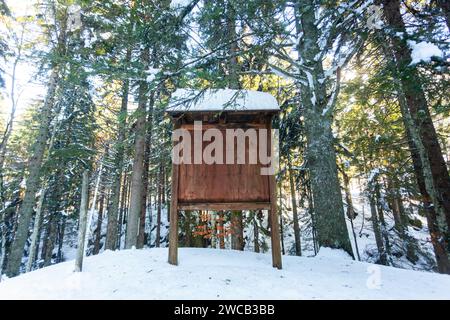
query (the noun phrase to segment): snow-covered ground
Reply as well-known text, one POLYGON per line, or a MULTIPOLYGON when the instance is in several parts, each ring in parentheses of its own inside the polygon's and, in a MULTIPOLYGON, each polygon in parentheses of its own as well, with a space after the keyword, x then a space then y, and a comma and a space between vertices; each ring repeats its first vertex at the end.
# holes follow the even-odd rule
POLYGON ((342 251, 323 248, 315 258, 283 256, 283 271, 271 267, 271 255, 228 250, 183 248, 179 249, 179 267, 167 264, 167 248, 140 250, 124 250, 113 252, 109 251, 86 258, 83 273, 73 273, 74 261, 68 261, 0 282, 0 299, 450 299, 450 276, 381 266, 354 261, 342 251))

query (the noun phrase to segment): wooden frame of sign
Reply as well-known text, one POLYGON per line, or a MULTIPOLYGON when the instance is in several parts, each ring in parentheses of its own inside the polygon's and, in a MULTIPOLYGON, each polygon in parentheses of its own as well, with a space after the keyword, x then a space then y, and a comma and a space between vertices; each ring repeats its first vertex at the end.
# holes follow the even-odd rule
MULTIPOLYGON (((172 164, 172 187, 170 211, 169 256, 168 260, 170 264, 178 265, 178 211, 183 210, 268 210, 270 217, 272 256, 273 266, 282 269, 279 224, 277 209, 275 175, 261 175, 261 168, 266 167, 258 159, 258 164, 247 164, 249 145, 246 138, 246 164, 172 164)), ((173 120, 174 129, 180 128, 194 131, 194 121, 201 121, 203 131, 212 127, 222 131, 228 129, 267 129, 267 154, 272 155, 272 142, 271 125, 273 116, 277 114, 278 110, 243 110, 239 111, 167 111, 173 120)), ((204 141, 203 148, 209 143, 204 141)))

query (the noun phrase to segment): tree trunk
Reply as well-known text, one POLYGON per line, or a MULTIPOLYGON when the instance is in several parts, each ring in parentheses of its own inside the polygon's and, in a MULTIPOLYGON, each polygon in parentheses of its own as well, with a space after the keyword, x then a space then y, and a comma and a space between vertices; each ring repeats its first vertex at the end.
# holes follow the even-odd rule
POLYGON ((403 207, 401 203, 402 201, 400 194, 399 194, 397 186, 394 182, 392 177, 388 176, 387 179, 387 199, 389 206, 392 211, 393 216, 395 229, 401 234, 403 234, 405 230, 406 222, 404 219, 403 207))
POLYGON ((376 208, 376 204, 373 193, 373 189, 371 185, 369 188, 369 199, 371 214, 371 219, 376 242, 377 248, 379 255, 379 263, 383 265, 387 265, 387 260, 386 253, 384 247, 378 216, 376 208))
POLYGON ((237 36, 236 27, 236 12, 230 0, 226 1, 226 24, 225 26, 226 30, 226 34, 228 38, 228 46, 227 50, 229 55, 228 60, 227 70, 228 76, 227 74, 228 85, 230 89, 239 89, 240 85, 239 80, 239 67, 238 63, 237 54, 239 50, 236 40, 237 36))
POLYGON ((120 211, 119 215, 118 236, 118 240, 117 247, 119 250, 121 246, 121 242, 123 231, 123 226, 126 225, 126 217, 128 209, 128 202, 129 180, 129 176, 130 175, 126 174, 123 177, 123 181, 121 199, 120 211))
POLYGON ((292 167, 290 158, 289 156, 288 161, 289 179, 291 198, 292 205, 293 219, 294 230, 295 246, 295 252, 297 256, 301 256, 301 247, 300 230, 298 218, 297 203, 296 194, 296 190, 294 180, 292 167))
POLYGON ((221 249, 225 249, 225 239, 224 220, 224 215, 223 211, 220 211, 218 215, 218 222, 217 224, 218 232, 217 232, 219 240, 219 248, 221 249))
POLYGON ((318 250, 317 235, 316 221, 315 216, 313 198, 311 187, 310 178, 309 174, 307 181, 305 177, 306 183, 305 182, 306 187, 306 191, 308 202, 308 211, 310 215, 311 221, 311 226, 312 232, 311 230, 313 246, 314 251, 314 255, 317 255, 318 250))
POLYGON ((258 253, 260 252, 259 237, 259 230, 257 218, 257 213, 255 212, 253 216, 253 220, 254 238, 254 252, 258 253))
MULTIPOLYGON (((163 175, 162 182, 162 202, 164 206, 166 203, 166 176, 167 176, 165 167, 166 166, 162 165, 162 177, 163 175)), ((169 213, 167 216, 170 217, 169 213)), ((167 220, 170 221, 170 219, 167 220)))
MULTIPOLYGON (((42 224, 42 217, 43 213, 42 210, 46 192, 47 192, 48 184, 49 183, 45 182, 42 187, 40 191, 40 195, 36 211, 34 224, 29 252, 29 256, 26 268, 26 272, 30 272, 32 268, 34 261, 37 260, 39 248, 40 236, 40 232, 42 224)), ((53 127, 49 145, 49 149, 48 154, 52 150, 56 134, 59 127, 59 120, 53 127)), ((59 178, 63 178, 62 176, 59 178)))
POLYGON ((346 214, 348 218, 348 219, 352 220, 356 217, 353 205, 351 192, 350 191, 350 180, 346 172, 345 173, 345 168, 341 168, 343 169, 341 170, 343 178, 345 195, 346 200, 347 210, 346 214))
MULTIPOLYGON (((414 170, 419 191, 422 197, 423 208, 427 219, 427 223, 430 234, 431 240, 434 250, 437 265, 439 273, 446 273, 450 274, 450 257, 448 251, 447 242, 440 229, 437 224, 437 214, 434 206, 432 202, 432 198, 429 194, 427 189, 426 176, 424 171, 425 167, 422 163, 422 158, 424 159, 424 163, 428 169, 427 171, 431 172, 430 167, 430 163, 426 157, 422 157, 421 154, 425 154, 424 148, 416 128, 409 112, 406 99, 404 95, 400 93, 399 96, 399 103, 405 130, 406 136, 414 170)), ((384 52, 388 57, 392 56, 391 51, 384 52)), ((429 182, 427 183, 432 187, 429 189, 433 189, 431 179, 428 177, 429 182)), ((401 89, 401 84, 399 80, 396 80, 397 86, 401 89)), ((429 172, 428 176, 431 177, 429 172)))
MULTIPOLYGON (((121 185, 124 154, 124 143, 126 135, 126 124, 129 89, 129 79, 124 79, 122 86, 122 92, 121 107, 118 116, 118 133, 116 145, 116 155, 114 160, 113 177, 111 200, 108 210, 107 233, 105 243, 105 250, 113 250, 117 249, 118 243, 118 237, 119 227, 117 219, 119 212, 119 208, 121 185)), ((126 63, 131 59, 131 49, 128 49, 126 55, 126 63)))
POLYGON ((142 195, 141 212, 140 219, 139 232, 137 244, 137 248, 143 248, 145 240, 145 235, 146 215, 148 206, 147 204, 147 200, 149 185, 149 171, 151 151, 152 139, 152 122, 154 102, 154 94, 153 91, 150 95, 149 108, 147 116, 147 121, 145 143, 144 165, 143 180, 143 188, 142 195))
MULTIPOLYGON (((146 132, 146 111, 148 84, 146 80, 142 80, 139 84, 138 103, 138 107, 135 113, 137 118, 135 128, 135 150, 134 157, 131 180, 131 191, 130 208, 127 221, 127 228, 125 242, 125 248, 129 249, 136 246, 139 229, 139 224, 142 206, 143 181, 144 163, 146 132)), ((147 68, 149 60, 149 51, 147 47, 141 51, 141 61, 147 68)))
POLYGON ((347 209, 346 215, 350 222, 352 234, 354 239, 355 249, 358 261, 361 261, 357 239, 356 233, 355 232, 353 220, 355 219, 356 215, 353 205, 352 198, 350 190, 350 181, 349 177, 345 171, 346 170, 343 166, 341 170, 342 174, 344 183, 344 188, 346 201, 347 209))
POLYGON ((157 213, 156 232, 155 246, 160 248, 160 240, 161 220, 161 212, 162 206, 161 199, 162 201, 161 188, 161 166, 160 166, 158 174, 157 185, 157 213))
POLYGON ((336 162, 336 155, 334 147, 334 140, 331 127, 332 123, 332 115, 327 109, 328 102, 326 84, 318 80, 326 78, 324 72, 321 60, 317 61, 316 57, 321 53, 319 46, 319 32, 317 28, 315 16, 316 10, 314 1, 298 1, 298 10, 302 11, 298 18, 301 26, 297 29, 299 53, 304 67, 303 72, 308 81, 300 83, 302 105, 305 111, 305 121, 307 144, 307 160, 310 173, 317 230, 317 240, 320 246, 343 249, 353 257, 352 249, 346 224, 336 162))
POLYGON ((48 266, 52 263, 53 250, 54 250, 57 238, 58 224, 61 217, 61 201, 63 186, 65 183, 65 179, 64 174, 62 170, 58 170, 55 174, 55 180, 51 186, 51 191, 48 198, 48 219, 44 241, 42 256, 44 262, 43 267, 48 266))
POLYGON ((99 253, 100 249, 101 233, 103 217, 104 204, 105 196, 105 188, 103 184, 102 187, 100 191, 99 205, 97 221, 97 226, 95 230, 95 236, 93 252, 94 255, 99 253))
POLYGON ((65 232, 66 222, 67 217, 65 216, 61 216, 60 222, 58 225, 58 243, 57 258, 56 262, 59 263, 63 261, 63 254, 62 249, 64 242, 64 236, 65 232))
POLYGON ((210 238, 211 248, 217 248, 217 236, 216 229, 217 231, 216 224, 216 214, 213 210, 210 215, 211 227, 211 233, 210 238))
POLYGON ((49 211, 49 215, 50 215, 48 222, 47 229, 44 241, 44 246, 45 250, 42 254, 42 257, 44 261, 43 266, 45 267, 51 265, 53 252, 57 236, 57 230, 58 216, 57 218, 58 213, 53 211, 49 211))
POLYGON ((146 222, 147 206, 148 208, 147 201, 148 187, 149 183, 148 178, 149 162, 148 158, 149 150, 149 146, 146 142, 144 161, 144 165, 142 193, 141 208, 140 212, 139 227, 137 242, 136 248, 143 249, 145 242, 145 230, 146 222))
MULTIPOLYGON (((51 67, 52 71, 50 76, 46 98, 40 113, 38 134, 31 150, 31 156, 28 162, 28 176, 26 180, 26 189, 23 201, 19 211, 18 226, 8 259, 7 276, 12 277, 19 274, 21 261, 25 244, 27 240, 29 227, 35 202, 35 195, 39 188, 40 180, 40 171, 45 150, 51 121, 53 114, 53 110, 56 90, 60 78, 59 75, 63 70, 62 66, 54 62, 51 67)), ((56 53, 61 56, 65 55, 67 15, 62 18, 60 31, 57 42, 56 53)))
POLYGON ((436 208, 433 204, 432 198, 429 194, 428 190, 433 189, 432 184, 430 165, 425 157, 425 164, 423 167, 421 159, 425 153, 424 147, 419 138, 417 131, 412 122, 411 116, 408 112, 405 100, 400 97, 399 101, 400 101, 401 110, 404 121, 409 147, 411 153, 413 165, 419 190, 422 196, 422 202, 426 214, 428 229, 429 229, 431 241, 434 249, 437 266, 440 273, 445 273, 450 274, 450 257, 448 249, 448 243, 438 222, 438 215, 436 212, 436 208))
POLYGON ((418 261, 418 257, 416 253, 417 248, 416 240, 407 233, 407 229, 408 221, 403 204, 402 197, 399 190, 398 183, 394 173, 394 177, 388 176, 386 181, 388 193, 387 199, 389 203, 389 206, 392 210, 393 215, 394 219, 394 226, 406 249, 406 256, 408 260, 414 263, 418 261))
MULTIPOLYGON (((284 233, 283 211, 282 200, 282 189, 281 182, 280 180, 278 189, 279 193, 279 206, 278 206, 280 222, 279 221, 280 227, 280 235, 281 245, 282 255, 286 254, 285 253, 284 233)), ((262 217, 262 211, 260 211, 261 215, 262 217)))
POLYGON ((231 216, 231 226, 232 230, 231 237, 231 248, 234 250, 239 250, 243 251, 244 249, 243 227, 243 213, 240 211, 232 211, 231 216))
POLYGON ((32 270, 33 264, 36 258, 38 249, 39 241, 39 236, 42 223, 42 209, 46 191, 46 185, 41 190, 38 204, 36 212, 35 218, 32 235, 32 239, 29 252, 29 255, 26 268, 26 272, 30 272, 32 270))
POLYGON ((81 191, 80 214, 79 226, 77 247, 77 251, 75 263, 75 267, 74 272, 81 272, 82 270, 83 261, 85 250, 84 250, 87 225, 88 205, 89 201, 88 197, 89 197, 88 193, 89 183, 88 171, 87 170, 83 172, 82 187, 81 191))
POLYGON ((189 210, 185 211, 185 222, 184 226, 185 236, 185 247, 191 247, 192 245, 192 236, 191 211, 187 211, 189 210))
POLYGON ((384 242, 384 247, 386 254, 387 261, 391 261, 391 247, 389 239, 388 234, 386 223, 384 216, 383 206, 381 200, 381 194, 380 185, 378 179, 375 179, 374 184, 375 195, 375 199, 377 210, 380 225, 381 229, 381 235, 383 236, 384 242))
MULTIPOLYGON (((406 40, 398 37, 393 37, 391 43, 394 56, 397 63, 398 73, 398 80, 400 87, 402 98, 408 109, 403 111, 402 114, 405 125, 410 131, 411 137, 418 151, 420 160, 419 164, 422 168, 424 176, 426 190, 433 204, 436 217, 436 227, 442 234, 446 243, 446 247, 447 255, 450 251, 450 177, 442 152, 430 113, 426 99, 416 67, 411 65, 411 53, 406 40)), ((402 19, 399 0, 383 0, 383 11, 389 25, 393 28, 395 32, 405 32, 406 28, 402 19)))

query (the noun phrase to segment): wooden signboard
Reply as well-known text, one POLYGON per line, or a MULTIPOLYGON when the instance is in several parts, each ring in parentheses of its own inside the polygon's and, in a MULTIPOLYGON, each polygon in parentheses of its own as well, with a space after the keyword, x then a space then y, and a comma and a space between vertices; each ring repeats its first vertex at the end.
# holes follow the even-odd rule
MULTIPOLYGON (((227 154, 225 144, 231 141, 224 140, 223 163, 201 164, 188 163, 172 164, 172 194, 170 212, 169 264, 178 265, 177 251, 178 243, 178 210, 254 210, 263 209, 268 210, 271 215, 271 234, 273 266, 281 269, 281 255, 279 229, 276 201, 276 184, 274 175, 263 175, 260 170, 268 165, 262 164, 258 156, 256 163, 250 161, 249 148, 249 139, 245 139, 245 163, 237 163, 237 140, 233 136, 232 141, 236 147, 234 151, 235 161, 231 164, 225 161, 227 154)), ((226 129, 240 129, 245 132, 249 127, 257 132, 258 149, 263 145, 267 150, 267 155, 272 155, 271 134, 271 123, 273 117, 279 110, 267 110, 221 111, 175 110, 168 112, 172 119, 175 129, 185 129, 194 137, 194 122, 197 127, 200 122, 202 132, 210 128, 219 129, 227 139, 226 129), (268 131, 266 143, 261 144, 259 132, 262 128, 268 131)), ((202 151, 207 145, 211 142, 202 142, 202 151)))

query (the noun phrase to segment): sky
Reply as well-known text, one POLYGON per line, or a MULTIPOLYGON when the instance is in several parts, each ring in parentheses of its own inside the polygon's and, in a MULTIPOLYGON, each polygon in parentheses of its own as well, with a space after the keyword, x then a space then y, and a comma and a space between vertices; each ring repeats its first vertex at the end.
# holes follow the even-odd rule
MULTIPOLYGON (((18 100, 16 115, 16 119, 19 119, 21 114, 22 114, 33 100, 41 98, 45 95, 45 88, 43 84, 39 83, 32 79, 36 71, 35 65, 25 61, 21 61, 16 68, 16 88, 18 100)), ((9 116, 12 107, 10 91, 11 93, 11 79, 13 59, 7 61, 4 68, 6 73, 4 76, 5 80, 5 87, 2 91, 3 99, 0 103, 0 113, 3 119, 4 118, 9 116)), ((16 17, 33 14, 34 10, 33 6, 34 0, 5 0, 12 13, 16 17)), ((5 28, 4 26, 0 26, 0 30, 5 28)))

